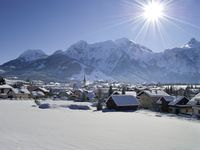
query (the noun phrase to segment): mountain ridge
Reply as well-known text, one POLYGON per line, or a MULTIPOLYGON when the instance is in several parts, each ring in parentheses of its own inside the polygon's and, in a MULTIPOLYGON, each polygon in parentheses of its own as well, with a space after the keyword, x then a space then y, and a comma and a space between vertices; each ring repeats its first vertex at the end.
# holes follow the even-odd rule
MULTIPOLYGON (((30 52, 28 56, 23 54, 14 60, 12 60, 0 66, 1 74, 6 76, 13 75, 20 77, 27 77, 27 71, 36 73, 38 78, 40 79, 40 75, 49 77, 49 79, 58 80, 69 80, 76 77, 76 80, 81 80, 84 73, 93 80, 99 79, 106 80, 113 80, 137 83, 141 83, 164 82, 168 83, 173 82, 181 82, 179 83, 188 82, 200 82, 200 42, 193 38, 188 42, 184 46, 165 50, 159 53, 154 52, 146 47, 136 43, 126 38, 122 38, 115 40, 110 40, 90 44, 82 40, 77 42, 64 51, 59 50, 48 56, 43 52, 38 50, 30 52), (33 58, 35 54, 36 58, 33 58), (24 63, 25 60, 28 63, 24 63)), ((31 78, 30 74, 28 78, 31 78)))

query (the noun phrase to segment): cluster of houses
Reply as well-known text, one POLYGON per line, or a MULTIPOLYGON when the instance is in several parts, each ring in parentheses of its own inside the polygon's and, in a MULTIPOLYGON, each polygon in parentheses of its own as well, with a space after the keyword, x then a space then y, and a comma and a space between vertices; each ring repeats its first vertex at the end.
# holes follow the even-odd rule
POLYGON ((6 84, 2 85, 0 85, 0 99, 19 99, 23 100, 23 99, 25 100, 33 98, 34 99, 40 98, 44 98, 48 97, 49 91, 46 89, 41 87, 31 86, 26 86, 14 87, 10 85, 6 84))
POLYGON ((168 94, 162 90, 143 90, 139 92, 138 92, 136 96, 124 95, 111 95, 106 102, 107 108, 121 110, 135 110, 139 108, 148 109, 154 111, 156 111, 166 113, 172 113, 182 115, 193 116, 200 117, 200 93, 195 96, 190 100, 187 98, 183 96, 172 96, 168 94))
POLYGON ((200 93, 195 95, 191 100, 185 96, 172 96, 167 93, 162 89, 158 88, 149 88, 126 85, 126 91, 123 91, 124 84, 116 83, 112 84, 112 90, 109 83, 101 82, 94 83, 86 85, 85 78, 83 84, 79 86, 72 84, 62 85, 58 84, 60 83, 44 85, 43 83, 37 84, 29 84, 25 83, 17 84, 0 84, 0 99, 38 99, 51 98, 60 100, 61 99, 65 100, 84 101, 97 102, 101 105, 105 105, 106 109, 125 110, 136 110, 141 108, 144 109, 148 109, 154 111, 166 113, 173 113, 175 114, 200 117, 200 93))
POLYGON ((186 115, 194 115, 198 117, 200 116, 200 94, 198 94, 195 96, 190 100, 184 96, 172 96, 163 91, 151 90, 146 90, 142 91, 137 94, 137 98, 139 99, 141 107, 155 111, 163 112, 166 113, 170 113, 186 115))

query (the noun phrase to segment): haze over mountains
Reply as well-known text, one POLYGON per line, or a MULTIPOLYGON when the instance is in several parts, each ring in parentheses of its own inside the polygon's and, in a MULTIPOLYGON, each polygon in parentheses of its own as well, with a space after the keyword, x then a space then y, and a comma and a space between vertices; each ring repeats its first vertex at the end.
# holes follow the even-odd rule
POLYGON ((109 80, 124 81, 136 83, 150 83, 154 82, 171 83, 200 83, 200 42, 193 38, 183 46, 171 49, 168 49, 160 53, 156 53, 149 49, 126 38, 122 38, 114 41, 111 40, 92 44, 89 44, 85 41, 80 41, 72 45, 65 51, 57 51, 51 55, 47 55, 41 50, 27 50, 17 58, 8 62, 7 62, 0 66, 0 73, 4 76, 16 76, 25 79, 40 79, 50 81, 50 80, 63 81, 71 79, 82 80, 85 73, 88 80, 109 80))

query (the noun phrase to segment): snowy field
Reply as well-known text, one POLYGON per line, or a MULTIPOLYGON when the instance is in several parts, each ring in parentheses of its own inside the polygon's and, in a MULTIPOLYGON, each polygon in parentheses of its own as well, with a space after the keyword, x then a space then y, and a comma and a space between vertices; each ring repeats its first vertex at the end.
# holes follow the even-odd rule
MULTIPOLYGON (((191 120, 183 118, 179 118, 168 115, 163 115, 160 117, 155 113, 146 111, 128 112, 96 112, 94 107, 90 110, 78 110, 70 109, 64 106, 74 103, 65 101, 51 102, 52 103, 56 103, 55 107, 51 109, 40 109, 37 107, 33 107, 34 103, 33 101, 0 101, 0 150, 200 150, 200 122, 196 120, 191 120)), ((85 105, 89 105, 89 103, 82 103, 85 105)))

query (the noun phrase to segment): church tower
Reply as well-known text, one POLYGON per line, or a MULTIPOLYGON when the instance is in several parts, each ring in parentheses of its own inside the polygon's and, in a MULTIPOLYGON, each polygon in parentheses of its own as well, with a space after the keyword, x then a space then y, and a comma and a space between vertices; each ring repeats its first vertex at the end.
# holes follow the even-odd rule
POLYGON ((84 73, 83 85, 84 89, 86 86, 86 77, 84 73))

